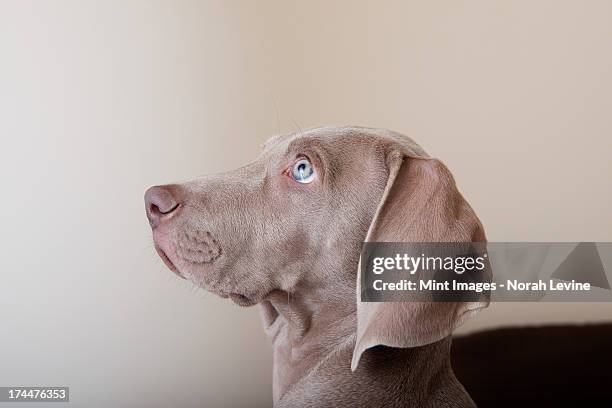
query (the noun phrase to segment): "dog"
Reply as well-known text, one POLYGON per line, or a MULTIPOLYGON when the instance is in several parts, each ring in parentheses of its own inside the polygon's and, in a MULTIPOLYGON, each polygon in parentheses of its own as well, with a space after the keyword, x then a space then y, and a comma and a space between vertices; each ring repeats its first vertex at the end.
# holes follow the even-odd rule
POLYGON ((260 305, 266 332, 274 346, 273 395, 274 407, 469 407, 475 405, 452 371, 450 360, 451 333, 455 327, 488 304, 481 302, 400 302, 382 303, 360 302, 357 274, 362 242, 486 242, 483 226, 456 187, 449 169, 406 136, 388 130, 357 127, 323 127, 274 137, 267 141, 259 158, 243 168, 185 183, 152 187, 145 193, 145 205, 157 252, 171 271, 200 287, 243 306, 260 305))

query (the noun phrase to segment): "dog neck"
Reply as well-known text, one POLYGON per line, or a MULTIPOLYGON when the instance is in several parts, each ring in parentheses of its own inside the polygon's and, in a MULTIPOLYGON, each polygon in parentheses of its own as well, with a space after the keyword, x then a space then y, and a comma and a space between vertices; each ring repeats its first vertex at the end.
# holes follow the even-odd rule
POLYGON ((355 340, 357 323, 355 302, 345 302, 353 296, 355 292, 333 297, 319 298, 311 294, 307 297, 276 291, 262 303, 263 318, 267 333, 273 342, 274 356, 273 390, 275 406, 309 406, 303 401, 304 395, 317 396, 313 406, 323 406, 321 398, 332 398, 330 405, 337 405, 345 392, 352 392, 365 400, 374 396, 379 399, 381 395, 368 395, 369 391, 375 393, 385 389, 400 393, 408 393, 416 406, 423 405, 422 399, 434 395, 433 386, 439 382, 432 379, 442 379, 448 384, 456 382, 449 363, 450 338, 432 345, 410 349, 392 349, 385 347, 377 347, 363 353, 358 369, 351 373, 350 366, 355 340), (426 390, 428 395, 421 395, 414 390, 426 390))
POLYGON ((262 304, 263 319, 267 334, 273 343, 274 361, 274 401, 278 400, 288 389, 314 370, 319 364, 344 345, 353 344, 356 331, 356 306, 347 302, 341 302, 341 295, 337 300, 320 298, 311 294, 307 297, 290 293, 278 291, 269 296, 262 304))

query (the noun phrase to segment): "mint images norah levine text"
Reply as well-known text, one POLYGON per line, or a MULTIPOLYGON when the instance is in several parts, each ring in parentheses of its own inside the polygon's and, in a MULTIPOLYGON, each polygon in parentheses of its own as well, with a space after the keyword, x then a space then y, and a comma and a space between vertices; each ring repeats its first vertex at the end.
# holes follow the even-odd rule
POLYGON ((547 282, 540 280, 532 282, 521 282, 517 280, 507 280, 506 283, 486 282, 463 282, 454 280, 438 281, 434 279, 420 280, 418 282, 403 279, 397 282, 385 282, 382 280, 375 280, 372 285, 374 290, 381 291, 415 291, 419 290, 426 291, 472 291, 476 292, 493 291, 503 289, 510 291, 590 291, 591 287, 590 283, 577 282, 573 280, 569 282, 563 281, 555 281, 551 279, 547 282))

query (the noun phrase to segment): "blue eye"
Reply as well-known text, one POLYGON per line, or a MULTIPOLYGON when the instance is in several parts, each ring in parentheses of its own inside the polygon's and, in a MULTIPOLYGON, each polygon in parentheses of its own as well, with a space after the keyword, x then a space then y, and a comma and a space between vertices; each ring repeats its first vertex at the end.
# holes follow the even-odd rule
POLYGON ((294 164, 291 170, 291 175, 294 180, 300 183, 306 184, 312 182, 314 179, 315 174, 314 169, 312 165, 308 159, 302 158, 294 164))

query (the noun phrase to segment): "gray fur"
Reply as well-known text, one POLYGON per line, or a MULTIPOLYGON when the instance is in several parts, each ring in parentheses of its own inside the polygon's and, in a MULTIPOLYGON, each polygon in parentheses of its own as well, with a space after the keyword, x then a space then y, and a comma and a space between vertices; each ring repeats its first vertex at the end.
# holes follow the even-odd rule
POLYGON ((386 130, 352 127, 320 128, 271 138, 257 161, 236 170, 179 185, 156 187, 147 192, 147 213, 150 217, 156 248, 174 271, 201 287, 244 306, 260 304, 265 328, 274 348, 274 407, 441 407, 474 406, 470 398, 454 375, 449 362, 450 332, 463 319, 485 305, 396 303, 367 305, 356 301, 358 261, 362 241, 483 241, 485 237, 477 217, 458 192, 447 168, 427 155, 412 139, 386 130), (318 174, 312 184, 297 184, 285 172, 300 154, 309 156, 318 174))

